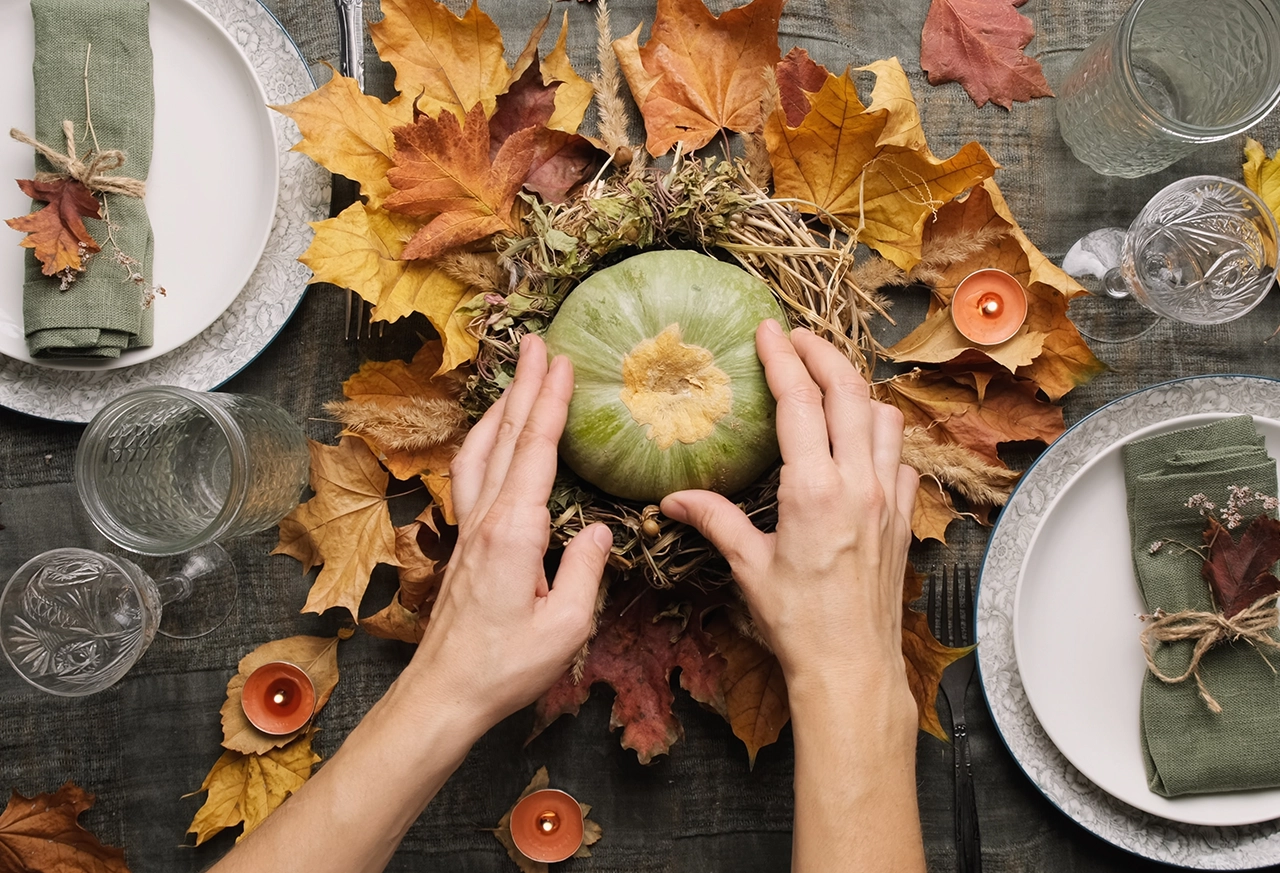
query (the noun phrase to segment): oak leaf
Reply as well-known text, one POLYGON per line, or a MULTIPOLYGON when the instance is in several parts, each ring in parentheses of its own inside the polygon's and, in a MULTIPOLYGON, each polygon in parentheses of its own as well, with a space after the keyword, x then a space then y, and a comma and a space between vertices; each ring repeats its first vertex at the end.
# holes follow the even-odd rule
POLYGON ((1244 149, 1245 161, 1243 165, 1243 178, 1245 185, 1256 193, 1280 221, 1280 149, 1272 157, 1268 158, 1264 147, 1260 142, 1251 138, 1246 138, 1244 149))
POLYGON ((973 647, 949 648, 938 642, 929 627, 927 617, 911 608, 910 604, 923 596, 923 578, 908 564, 903 591, 902 644, 909 686, 918 705, 919 728, 946 742, 948 737, 937 715, 936 700, 943 671, 950 664, 972 651, 973 647))
POLYGON ((385 497, 389 476, 363 441, 345 436, 335 448, 309 440, 311 456, 311 487, 316 495, 287 516, 291 533, 299 526, 306 531, 305 537, 282 539, 271 554, 287 554, 304 561, 319 555, 323 567, 310 592, 302 611, 320 613, 332 607, 345 607, 357 619, 360 602, 376 563, 399 566, 395 551, 395 535, 385 497))
POLYGON ((243 823, 244 829, 237 842, 253 831, 292 794, 302 787, 310 776, 313 766, 322 759, 312 749, 312 742, 317 730, 313 727, 286 745, 260 755, 226 751, 214 765, 197 791, 208 791, 206 801, 197 812, 187 831, 195 834, 197 847, 225 829, 243 823))
POLYGON ((355 80, 335 73, 327 83, 292 104, 270 107, 292 119, 298 126, 302 139, 291 149, 307 155, 330 171, 359 182, 363 193, 369 197, 371 206, 378 206, 393 190, 385 176, 394 163, 395 144, 392 129, 413 122, 413 104, 411 99, 402 95, 385 104, 375 97, 363 93, 355 80))
POLYGON ((979 108, 990 101, 1009 109, 1014 101, 1025 102, 1037 97, 1053 96, 1040 64, 1022 51, 1036 34, 1032 21, 1017 11, 1027 0, 933 0, 924 24, 921 41, 921 65, 933 85, 955 81, 961 84, 979 108))
POLYGON ((657 158, 682 141, 685 151, 693 151, 707 144, 722 128, 747 134, 761 129, 761 98, 765 85, 764 72, 779 62, 778 25, 784 0, 756 0, 715 17, 700 0, 659 0, 647 43, 639 47, 639 26, 629 35, 614 41, 613 48, 646 125, 648 152, 657 158))
POLYGON ((238 671, 227 684, 227 698, 220 711, 223 734, 222 745, 227 749, 247 754, 261 754, 291 742, 303 728, 286 735, 269 735, 255 728, 245 715, 242 703, 243 688, 250 674, 267 663, 283 661, 297 665, 306 673, 314 686, 316 698, 314 712, 318 713, 328 701, 338 681, 337 645, 339 637, 295 636, 265 643, 245 656, 238 662, 238 671))
POLYGON ((489 122, 483 107, 478 104, 460 121, 449 112, 436 119, 424 114, 413 124, 395 129, 396 145, 395 165, 387 175, 395 191, 384 203, 388 210, 416 218, 432 218, 416 232, 400 254, 403 259, 427 259, 503 231, 514 233, 518 230, 513 211, 515 199, 533 164, 538 128, 526 128, 509 135, 491 160, 489 122))
POLYGON ((43 275, 52 276, 67 270, 78 272, 83 270, 83 255, 100 252, 100 246, 90 234, 83 221, 84 217, 100 219, 99 202, 79 180, 65 178, 48 181, 17 180, 18 187, 34 200, 47 204, 26 215, 5 220, 9 227, 27 234, 20 242, 21 247, 33 249, 36 258, 41 262, 43 275))
POLYGON ((799 125, 790 125, 783 107, 776 108, 765 121, 765 134, 777 196, 797 199, 797 209, 839 222, 860 240, 906 271, 919 262, 925 221, 940 207, 994 173, 997 165, 977 142, 969 143, 948 160, 936 159, 914 132, 920 123, 914 102, 899 83, 906 80, 896 59, 875 66, 878 79, 892 78, 894 86, 880 89, 881 105, 863 106, 850 70, 839 76, 828 74, 820 90, 811 97, 811 108, 799 125))
POLYGON ((316 280, 351 289, 373 305, 371 319, 394 322, 415 312, 425 315, 444 343, 439 372, 446 372, 473 358, 478 350, 478 339, 466 329, 470 318, 457 310, 473 295, 471 289, 432 261, 400 259, 406 244, 422 223, 356 202, 338 216, 313 224, 316 236, 300 260, 313 271, 316 280))
POLYGON ((77 822, 78 816, 92 806, 95 798, 69 780, 55 793, 41 793, 30 799, 13 790, 6 808, 0 816, 0 870, 16 873, 128 873, 122 849, 106 846, 77 822))
POLYGON ((724 659, 726 665, 721 678, 721 686, 725 701, 725 716, 735 734, 747 747, 749 766, 753 767, 760 749, 777 741, 781 731, 790 718, 788 692, 780 665, 775 655, 753 640, 743 635, 722 611, 718 611, 707 618, 704 629, 714 642, 716 652, 724 659))
POLYGON ((370 34, 380 57, 396 69, 395 88, 400 94, 413 96, 418 107, 433 119, 446 110, 460 121, 477 105, 486 116, 493 113, 497 95, 505 90, 510 81, 510 71, 505 62, 501 31, 491 18, 480 10, 476 1, 462 18, 435 0, 384 0, 380 5, 384 18, 369 27, 370 34))
MULTIPOLYGON (((534 861, 520 853, 511 837, 510 820, 516 805, 530 794, 548 788, 550 782, 547 769, 544 765, 537 772, 509 810, 502 816, 493 832, 496 839, 503 845, 512 861, 518 866, 523 873, 548 873, 549 867, 547 863, 534 861)), ((582 845, 572 857, 579 858, 592 857, 588 847, 598 842, 603 837, 603 830, 599 824, 587 818, 592 806, 579 802, 584 820, 584 829, 582 845)))
POLYGON ((1210 516, 1203 536, 1209 554, 1202 566, 1202 575, 1211 588, 1216 605, 1226 618, 1231 618, 1260 599, 1280 592, 1280 581, 1273 573, 1274 566, 1280 559, 1280 522, 1265 514, 1257 517, 1248 525, 1237 542, 1227 528, 1210 516))
POLYGON ((696 618, 682 620, 660 607, 657 593, 641 578, 616 585, 600 617, 598 633, 592 641, 580 682, 567 673, 536 702, 532 740, 563 714, 576 715, 597 681, 610 685, 616 693, 611 715, 611 729, 622 728, 621 746, 636 751, 640 763, 648 764, 655 756, 668 753, 670 746, 683 736, 683 728, 670 709, 674 698, 670 685, 671 672, 680 667, 680 684, 697 701, 723 715, 725 704, 720 680, 726 666, 696 618))
POLYGON ((1065 430, 1062 409, 1036 398, 1036 384, 1001 371, 989 372, 957 370, 933 372, 915 370, 872 385, 875 398, 895 406, 903 413, 906 427, 922 428, 937 441, 958 444, 992 465, 1006 466, 999 458, 997 447, 1004 442, 1033 440, 1050 443, 1065 430))

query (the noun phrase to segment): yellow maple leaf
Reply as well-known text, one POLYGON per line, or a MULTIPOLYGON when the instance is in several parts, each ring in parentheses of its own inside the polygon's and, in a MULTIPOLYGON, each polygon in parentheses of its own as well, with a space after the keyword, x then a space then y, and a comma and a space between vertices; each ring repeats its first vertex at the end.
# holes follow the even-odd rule
POLYGON ((316 696, 314 710, 317 714, 328 701, 338 681, 337 645, 339 637, 294 636, 265 643, 243 657, 238 664, 238 671, 227 684, 227 698, 220 711, 223 731, 223 746, 229 750, 249 754, 262 754, 291 742, 299 734, 272 735, 259 731, 246 717, 242 703, 243 689, 248 678, 256 669, 271 662, 284 661, 294 664, 304 670, 314 686, 316 696))
POLYGON ((335 74, 326 84, 292 104, 270 107, 294 120, 303 138, 292 149, 307 155, 330 171, 359 182, 363 191, 375 207, 393 190, 385 175, 394 163, 395 143, 392 129, 413 122, 412 100, 402 95, 386 105, 375 97, 363 93, 354 79, 335 74))
POLYGON ((955 510, 951 496, 934 477, 921 475, 911 522, 912 533, 918 540, 934 539, 946 546, 945 532, 951 522, 963 516, 955 510))
POLYGON ((1245 161, 1243 165, 1243 177, 1245 185, 1256 193, 1270 209, 1280 222, 1280 150, 1269 159, 1261 142, 1247 137, 1244 148, 1245 161))
POLYGON ((946 161, 934 157, 915 128, 920 123, 899 65, 892 60, 882 62, 873 69, 882 79, 879 105, 863 106, 850 70, 839 76, 829 74, 821 89, 812 96, 810 109, 800 126, 790 127, 781 105, 765 121, 765 137, 773 170, 777 197, 795 198, 797 209, 839 221, 862 241, 905 270, 919 262, 924 222, 941 206, 993 174, 997 165, 977 142, 970 143, 946 161))
POLYGON ((227 751, 218 760, 205 778, 199 790, 209 792, 206 800, 191 822, 187 832, 196 834, 196 846, 200 845, 224 829, 244 823, 244 832, 237 838, 237 842, 255 829, 292 794, 302 787, 310 776, 313 766, 322 759, 310 747, 317 730, 313 728, 285 746, 260 755, 227 751))
POLYGON ((349 288, 374 305, 372 319, 393 322, 416 311, 426 316, 445 344, 439 372, 447 372, 472 359, 478 350, 478 339, 466 329, 470 316, 458 311, 462 303, 473 295, 470 289, 431 261, 405 261, 399 256, 421 223, 355 202, 338 216, 313 224, 317 234, 300 260, 313 271, 316 280, 349 288))
POLYGON ((419 109, 435 119, 446 109, 460 120, 477 104, 483 105, 485 115, 493 115, 497 95, 503 92, 510 82, 510 70, 504 61, 502 36, 498 26, 474 3, 461 19, 437 0, 382 0, 383 20, 370 26, 370 33, 381 58, 396 68, 395 87, 402 95, 413 96, 419 109))
POLYGON ((300 528, 306 531, 305 546, 300 539, 279 542, 273 553, 297 556, 298 550, 314 551, 321 559, 323 567, 311 590, 302 611, 320 613, 332 607, 346 608, 354 618, 358 618, 359 605, 373 569, 379 563, 399 566, 395 548, 395 535, 386 501, 388 475, 363 441, 345 436, 336 448, 311 441, 311 486, 316 495, 287 516, 294 524, 289 529, 295 532, 300 528))
POLYGON ((558 84, 554 99, 555 110, 547 124, 548 128, 572 134, 576 133, 594 96, 594 87, 574 70, 570 62, 567 51, 568 13, 566 9, 559 35, 553 50, 541 63, 542 76, 544 85, 558 84))

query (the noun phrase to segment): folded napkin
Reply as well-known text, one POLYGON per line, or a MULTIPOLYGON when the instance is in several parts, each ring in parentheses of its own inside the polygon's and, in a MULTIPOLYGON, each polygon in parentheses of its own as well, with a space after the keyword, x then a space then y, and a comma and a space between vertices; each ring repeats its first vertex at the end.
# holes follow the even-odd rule
MULTIPOLYGON (((145 180, 151 159, 154 104, 148 0, 30 0, 35 26, 35 138, 59 151, 65 151, 64 119, 75 124, 80 155, 93 144, 84 131, 86 114, 84 76, 86 51, 90 43, 89 78, 92 118, 100 147, 126 151, 127 163, 117 173, 145 180)), ((144 284, 130 282, 125 268, 116 262, 104 222, 86 219, 87 229, 104 250, 91 259, 85 272, 64 292, 56 278, 44 276, 32 251, 26 253, 24 292, 24 320, 29 352, 34 356, 59 357, 118 358, 123 349, 149 346, 152 342, 152 312, 143 293, 151 288, 152 231, 142 199, 108 194, 108 202, 114 238, 123 252, 139 261, 144 284)), ((36 170, 47 172, 55 170, 44 157, 36 155, 36 170)))
MULTIPOLYGON (((1245 486, 1273 497, 1277 492, 1277 473, 1250 416, 1239 416, 1204 426, 1156 436, 1124 445, 1123 453, 1134 566, 1148 612, 1215 611, 1208 585, 1201 576, 1202 559, 1173 541, 1200 548, 1206 520, 1184 504, 1194 495, 1203 494, 1220 508, 1227 504, 1229 486, 1245 486), (1151 544, 1165 540, 1167 544, 1152 554, 1151 544)), ((1169 685, 1147 672, 1141 694, 1141 731, 1149 787, 1155 793, 1168 796, 1280 786, 1280 680, 1251 644, 1222 644, 1206 653, 1201 662, 1201 675, 1223 712, 1213 713, 1199 696, 1194 679, 1169 685)), ((1193 641, 1162 644, 1155 652, 1155 661, 1165 675, 1180 675, 1189 663, 1193 641)), ((1247 523, 1263 511, 1256 501, 1242 511, 1247 523)), ((1280 667, 1280 658, 1268 650, 1267 657, 1280 667)), ((1232 532, 1238 540, 1243 527, 1232 532)))

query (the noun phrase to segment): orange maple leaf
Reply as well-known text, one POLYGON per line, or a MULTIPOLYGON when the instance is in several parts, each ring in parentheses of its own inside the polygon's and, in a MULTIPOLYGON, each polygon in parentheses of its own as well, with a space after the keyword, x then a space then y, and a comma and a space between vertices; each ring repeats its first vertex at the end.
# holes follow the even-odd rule
POLYGON ((388 173, 389 182, 398 190, 385 200, 386 209, 417 218, 435 217, 414 234, 400 256, 407 260, 432 258, 446 251, 503 231, 517 232, 517 223, 512 214, 515 199, 531 168, 538 128, 532 127, 517 131, 506 140, 491 161, 489 123, 483 107, 477 103, 460 123, 451 113, 443 113, 438 120, 423 114, 415 124, 395 129, 396 145, 395 166, 388 173))
POLYGON ((765 87, 764 71, 779 61, 778 25, 784 0, 758 0, 715 17, 700 0, 659 0, 649 39, 642 49, 638 43, 640 29, 612 43, 646 127, 648 151, 657 158, 681 141, 688 152, 705 146, 722 128, 745 133, 759 131, 762 119, 760 100, 765 87))
POLYGON ((78 823, 78 816, 93 805, 95 797, 68 780, 55 794, 43 793, 28 799, 14 790, 0 820, 0 869, 25 873, 71 873, 75 871, 92 871, 96 873, 128 873, 123 850, 102 845, 97 838, 78 823))
POLYGON ((42 265, 43 275, 53 276, 66 270, 79 271, 83 270, 83 256, 101 251, 100 247, 84 225, 83 218, 101 219, 97 198, 80 182, 73 179, 57 179, 52 181, 16 180, 21 190, 33 199, 48 204, 27 215, 5 220, 9 227, 27 234, 19 245, 32 249, 42 265))
POLYGON ((735 735, 746 745, 749 766, 753 767, 760 749, 777 741, 781 731, 790 718, 788 691, 780 664, 774 654, 740 632, 721 610, 707 618, 704 626, 714 643, 715 651, 727 662, 720 682, 725 700, 725 716, 735 735))

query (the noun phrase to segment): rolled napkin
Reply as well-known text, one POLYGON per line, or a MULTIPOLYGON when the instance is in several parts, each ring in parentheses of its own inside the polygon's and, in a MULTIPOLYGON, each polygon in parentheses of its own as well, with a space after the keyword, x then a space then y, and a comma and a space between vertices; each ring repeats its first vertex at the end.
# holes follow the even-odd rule
MULTIPOLYGON (((80 155, 94 144, 85 131, 85 62, 89 44, 89 98, 94 128, 100 148, 124 150, 128 161, 117 173, 145 180, 151 159, 154 107, 148 0, 30 0, 35 26, 35 139, 61 152, 65 150, 64 120, 74 123, 80 155)), ((24 292, 24 323, 29 353, 34 357, 118 358, 122 350, 152 345, 153 316, 148 301, 152 280, 153 235, 143 200, 109 193, 107 199, 115 243, 125 254, 138 260, 142 282, 130 281, 128 270, 115 260, 115 248, 108 243, 106 222, 86 218, 86 227, 104 250, 90 259, 85 271, 63 292, 58 278, 45 276, 32 251, 26 253, 24 292)), ((43 156, 36 155, 36 170, 49 173, 55 169, 43 156)))
MULTIPOLYGON (((1239 416, 1200 427, 1163 434, 1124 445, 1123 453, 1134 566, 1148 612, 1216 611, 1208 585, 1201 575, 1203 558, 1178 544, 1201 548, 1206 520, 1185 503, 1199 493, 1221 508, 1227 505, 1230 486, 1248 487, 1271 497, 1277 494, 1277 471, 1250 416, 1239 416), (1153 552, 1155 542, 1166 543, 1153 552)), ((1280 786, 1280 678, 1251 644, 1240 642, 1210 648, 1199 664, 1207 688, 1222 708, 1215 714, 1200 696, 1194 679, 1171 685, 1147 672, 1141 692, 1141 731, 1149 788, 1162 796, 1244 790, 1280 786)), ((1166 676, 1176 676, 1187 670, 1194 641, 1164 643, 1155 650, 1154 661, 1166 676)), ((1260 502, 1245 507, 1245 525, 1263 511, 1260 502)), ((1269 649, 1266 656, 1280 668, 1280 660, 1269 649)), ((1233 532, 1238 540, 1244 525, 1233 532)))

